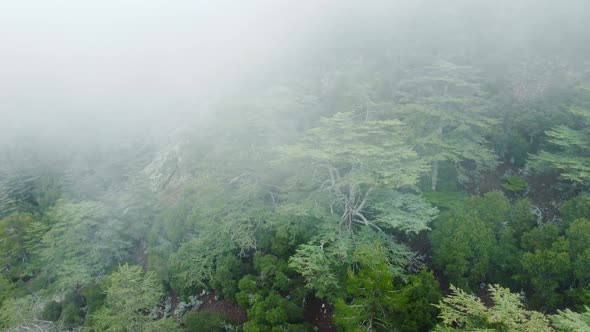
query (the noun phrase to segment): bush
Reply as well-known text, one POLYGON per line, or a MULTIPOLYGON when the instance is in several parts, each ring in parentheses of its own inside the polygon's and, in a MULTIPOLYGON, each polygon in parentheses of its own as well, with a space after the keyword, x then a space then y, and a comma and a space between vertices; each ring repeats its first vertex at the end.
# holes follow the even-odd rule
POLYGON ((94 284, 89 286, 82 291, 82 295, 84 296, 87 307, 87 315, 90 315, 96 312, 103 304, 106 296, 101 288, 98 285, 94 284))
POLYGON ((80 308, 75 305, 77 304, 71 303, 64 307, 64 308, 62 312, 62 319, 65 325, 69 327, 81 325, 83 319, 82 317, 80 308))
POLYGON ((225 331, 223 326, 228 323, 228 318, 223 314, 219 313, 207 312, 190 312, 183 316, 182 323, 185 331, 202 331, 221 332, 225 331))
POLYGON ((563 221, 568 224, 578 219, 586 218, 590 217, 590 195, 585 194, 577 196, 565 202, 562 206, 560 210, 563 221))
POLYGON ((62 304, 58 302, 52 301, 48 303, 47 303, 42 313, 42 319, 44 320, 51 321, 55 322, 55 321, 59 320, 60 317, 62 312, 62 304))
POLYGON ((422 195, 426 200, 428 202, 443 211, 448 210, 452 208, 461 206, 465 198, 465 194, 458 192, 449 192, 438 191, 434 192, 427 192, 422 195))
POLYGON ((516 194, 523 191, 527 188, 528 185, 525 180, 518 176, 511 176, 506 179, 506 181, 501 185, 504 189, 516 194))
POLYGON ((239 258, 230 254, 220 258, 216 263, 216 268, 211 281, 210 282, 210 286, 215 290, 218 295, 227 299, 233 298, 238 291, 238 281, 244 274, 245 267, 239 258))

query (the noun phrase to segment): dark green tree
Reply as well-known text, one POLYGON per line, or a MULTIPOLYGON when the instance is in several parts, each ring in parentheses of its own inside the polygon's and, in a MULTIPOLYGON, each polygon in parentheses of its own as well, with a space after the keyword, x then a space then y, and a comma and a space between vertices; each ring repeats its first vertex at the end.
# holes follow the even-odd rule
POLYGON ((432 274, 424 270, 418 274, 409 276, 405 282, 396 274, 387 259, 386 249, 377 243, 371 245, 365 245, 357 249, 354 259, 356 271, 349 270, 346 282, 346 295, 338 300, 335 307, 335 322, 346 331, 427 331, 435 325, 437 310, 430 304, 439 300, 441 296, 437 283, 432 274))

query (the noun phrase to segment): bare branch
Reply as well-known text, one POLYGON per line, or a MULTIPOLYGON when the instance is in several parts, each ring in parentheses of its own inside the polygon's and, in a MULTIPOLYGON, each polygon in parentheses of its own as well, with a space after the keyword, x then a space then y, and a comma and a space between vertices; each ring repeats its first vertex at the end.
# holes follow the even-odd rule
POLYGON ((374 189, 375 188, 369 188, 365 193, 363 199, 359 205, 355 210, 358 212, 362 211, 367 201, 367 199, 369 195, 374 189))
POLYGON ((361 218, 363 221, 365 225, 369 225, 370 223, 363 214, 359 213, 361 212, 354 211, 353 214, 361 218))
POLYGON ((252 173, 248 172, 245 172, 234 178, 229 181, 228 184, 230 184, 230 185, 237 181, 243 177, 247 176, 248 175, 252 173))

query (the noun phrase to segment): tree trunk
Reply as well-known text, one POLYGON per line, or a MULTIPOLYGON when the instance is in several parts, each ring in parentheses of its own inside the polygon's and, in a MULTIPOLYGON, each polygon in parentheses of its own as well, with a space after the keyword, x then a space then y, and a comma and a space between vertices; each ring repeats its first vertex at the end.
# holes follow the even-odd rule
MULTIPOLYGON (((434 160, 432 163, 432 170, 431 185, 432 191, 436 191, 437 183, 438 180, 439 162, 438 160, 434 160)), ((443 128, 442 124, 439 124, 439 125, 436 132, 441 140, 442 140, 443 134, 443 128)), ((445 91, 447 87, 447 85, 446 84, 445 87, 445 91)))
POLYGON ((432 162, 432 168, 431 185, 432 191, 436 191, 437 184, 438 178, 438 161, 436 160, 432 162))

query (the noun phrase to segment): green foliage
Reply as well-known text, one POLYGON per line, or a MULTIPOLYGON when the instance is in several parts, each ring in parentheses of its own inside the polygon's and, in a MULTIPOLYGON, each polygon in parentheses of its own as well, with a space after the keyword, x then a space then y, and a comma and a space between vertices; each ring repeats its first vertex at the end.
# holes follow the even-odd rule
POLYGON ((277 216, 269 221, 257 236, 260 247, 267 248, 275 255, 283 259, 287 259, 294 254, 298 245, 308 242, 317 232, 318 220, 314 218, 304 217, 286 213, 282 209, 277 216))
POLYGON ((307 135, 300 143, 282 148, 283 160, 294 160, 299 159, 312 160, 326 167, 342 168, 349 166, 353 168, 364 165, 363 170, 356 170, 342 174, 340 178, 334 180, 340 183, 363 184, 372 186, 378 184, 387 185, 393 188, 415 183, 418 176, 423 169, 423 163, 418 160, 415 152, 405 143, 402 135, 403 127, 399 121, 357 121, 351 113, 338 113, 331 117, 322 119, 320 127, 308 131, 307 135))
POLYGON ((241 259, 233 255, 229 254, 220 258, 216 262, 216 267, 209 284, 215 290, 219 297, 220 296, 230 299, 234 297, 238 290, 238 281, 245 273, 246 268, 241 259))
POLYGON ((276 330, 297 328, 303 319, 303 310, 295 301, 295 299, 289 299, 281 295, 275 290, 268 290, 264 288, 258 288, 257 280, 248 274, 239 282, 240 292, 235 296, 239 304, 248 309, 248 321, 244 326, 244 331, 253 331, 277 329, 276 330))
POLYGON ((442 210, 446 210, 450 209, 454 207, 460 206, 465 198, 465 194, 461 192, 451 192, 435 191, 431 191, 423 194, 423 196, 428 202, 442 210))
POLYGON ((574 312, 568 309, 563 311, 559 310, 557 314, 551 316, 552 321, 553 325, 558 331, 569 332, 586 331, 590 330, 590 311, 588 307, 586 307, 584 312, 580 313, 574 312))
POLYGON ((525 180, 521 177, 517 176, 509 176, 502 185, 503 188, 511 192, 516 194, 526 189, 528 185, 525 180))
POLYGON ((150 263, 151 270, 155 271, 162 280, 168 282, 170 278, 168 266, 168 261, 173 253, 178 250, 182 243, 188 241, 195 232, 195 228, 191 204, 192 198, 189 194, 189 197, 183 197, 178 203, 166 208, 157 215, 148 237, 149 243, 148 255, 150 263))
POLYGON ((334 321, 346 331, 389 331, 395 328, 401 331, 426 331, 435 324, 436 310, 431 304, 441 298, 438 284, 431 273, 424 271, 417 275, 410 276, 407 284, 401 287, 396 287, 393 280, 398 277, 387 261, 387 249, 377 243, 372 246, 366 245, 358 248, 354 257, 355 265, 358 271, 349 270, 346 282, 346 296, 336 301, 334 321))
POLYGON ((549 319, 539 312, 526 310, 522 302, 520 295, 510 292, 510 290, 497 285, 489 285, 488 289, 493 305, 488 307, 478 298, 465 292, 459 288, 451 285, 452 294, 444 298, 436 305, 440 310, 439 318, 442 320, 441 326, 437 327, 437 331, 446 331, 445 327, 455 327, 455 330, 474 331, 482 330, 491 331, 553 331, 549 324, 549 319))
POLYGON ((412 233, 416 234, 421 231, 430 229, 428 225, 431 221, 435 219, 438 214, 438 209, 431 206, 421 197, 417 195, 409 193, 401 193, 397 191, 386 191, 381 194, 378 201, 371 206, 377 211, 375 214, 375 220, 378 225, 406 233, 412 233))
POLYGON ((570 245, 569 249, 572 262, 572 266, 574 275, 577 280, 577 287, 585 287, 590 285, 590 248, 588 248, 588 243, 590 243, 590 219, 578 219, 572 223, 566 231, 566 235, 570 245))
POLYGON ((244 331, 297 330, 309 330, 302 324, 303 310, 301 304, 306 294, 300 282, 297 281, 295 273, 289 267, 286 261, 272 255, 264 255, 257 253, 254 258, 254 265, 257 275, 250 274, 243 277, 238 283, 239 291, 236 295, 236 300, 241 306, 247 309, 248 315, 248 321, 244 326, 244 331), (288 296, 281 295, 288 293, 288 296))
POLYGON ((562 219, 566 224, 582 218, 590 218, 590 195, 586 194, 581 194, 564 202, 560 209, 562 219))
POLYGON ((585 249, 588 249, 588 244, 590 240, 590 219, 578 219, 571 223, 571 224, 566 231, 566 235, 571 247, 571 251, 573 255, 578 255, 583 253, 585 249))
POLYGON ((581 185, 586 186, 590 183, 590 157, 588 157, 590 142, 590 127, 588 126, 590 119, 590 111, 587 109, 577 108, 573 108, 570 112, 578 117, 581 124, 580 128, 571 128, 565 125, 559 125, 546 132, 550 143, 557 147, 557 152, 542 151, 530 157, 530 164, 534 169, 542 171, 549 169, 553 169, 559 171, 562 178, 581 185))
POLYGON ((380 188, 396 188, 416 184, 419 175, 425 170, 424 162, 418 159, 416 154, 403 138, 404 128, 400 122, 395 120, 369 121, 360 120, 350 113, 338 113, 331 117, 322 119, 321 126, 308 131, 306 136, 298 143, 280 148, 281 158, 277 163, 303 163, 302 167, 308 168, 314 182, 312 191, 326 192, 330 198, 323 208, 331 213, 341 215, 342 225, 351 233, 357 225, 375 225, 374 221, 367 219, 364 210, 374 190, 380 188))
POLYGON ((466 288, 479 284, 485 277, 491 267, 490 261, 496 242, 494 231, 494 225, 486 223, 480 219, 476 213, 462 208, 455 208, 442 214, 434 225, 430 237, 434 254, 433 260, 436 265, 441 267, 451 282, 466 288))
POLYGON ((305 281, 307 288, 315 290, 315 294, 320 298, 329 298, 337 293, 339 286, 338 279, 335 273, 330 270, 331 262, 322 246, 305 244, 300 246, 295 254, 289 259, 289 266, 302 275, 305 281))
POLYGON ((43 320, 51 321, 55 322, 56 321, 61 317, 62 311, 62 304, 59 302, 51 301, 46 304, 42 314, 41 316, 43 320))
MULTIPOLYGON (((481 283, 490 280, 510 285, 515 282, 515 277, 520 270, 520 258, 521 252, 518 240, 520 232, 533 227, 533 217, 530 211, 529 203, 525 200, 518 200, 511 204, 501 192, 491 192, 481 197, 471 197, 467 199, 460 205, 456 205, 446 212, 442 213, 438 220, 434 223, 433 230, 429 235, 434 253, 433 260, 436 265, 442 268, 449 281, 467 289, 472 289, 481 283)), ((531 242, 525 234, 522 241, 526 243, 531 242)))
MULTIPOLYGON (((248 321, 243 327, 245 332, 265 330, 292 330, 300 327, 303 316, 303 311, 296 303, 283 297, 277 292, 273 290, 263 297, 257 297, 255 301, 251 301, 248 311, 248 321)), ((312 330, 310 329, 300 329, 303 330, 312 330)))
POLYGON ((438 309, 431 304, 437 303, 442 297, 438 282, 431 271, 422 270, 420 273, 410 276, 408 281, 401 290, 407 299, 404 305, 396 308, 397 313, 395 322, 399 327, 399 331, 430 331, 437 322, 438 309))
POLYGON ((551 249, 540 249, 536 250, 532 253, 528 252, 523 254, 522 259, 522 265, 524 273, 529 279, 534 291, 530 301, 535 307, 540 308, 554 309, 562 305, 563 301, 563 296, 558 292, 559 286, 567 283, 571 277, 572 265, 569 253, 569 243, 565 238, 560 238, 552 244, 551 249))
MULTIPOLYGON (((590 81, 586 55, 590 53, 583 0, 563 6, 573 18, 555 28, 546 22, 559 22, 564 11, 520 1, 447 2, 442 9, 422 1, 408 3, 399 11, 397 0, 338 6, 321 22, 330 28, 317 33, 301 34, 288 61, 264 61, 266 67, 230 93, 203 101, 206 114, 193 124, 188 117, 170 117, 153 128, 123 125, 125 117, 114 117, 107 127, 99 123, 78 129, 86 136, 60 140, 44 117, 43 128, 29 128, 32 135, 12 135, 16 123, 9 117, 0 133, 0 273, 0 330, 77 330, 83 320, 87 331, 163 331, 177 329, 174 319, 154 320, 164 309, 162 288, 185 299, 207 288, 228 302, 234 299, 249 312, 245 331, 307 331, 302 311, 310 294, 337 305, 337 322, 345 330, 427 331, 433 327, 440 295, 436 279, 425 268, 434 268, 442 280, 473 290, 483 282, 519 289, 527 296, 527 307, 546 311, 590 303, 590 200, 585 192, 590 179, 590 88, 571 88, 590 81), (501 185, 511 200, 496 191, 481 197, 466 197, 497 186, 501 170, 525 166, 529 155, 531 168, 551 174, 524 178, 510 177, 501 185), (550 218, 561 199, 582 192, 561 206, 562 222, 537 220, 527 199, 519 199, 525 189, 532 202, 550 218), (568 180, 550 188, 555 173, 568 180), (133 260, 142 263, 141 267, 116 266, 133 260), (494 172, 498 155, 503 159, 502 168, 494 172), (348 24, 332 24, 334 17, 348 24)), ((524 309, 519 298, 495 286, 490 307, 456 291, 464 306, 445 309, 460 318, 438 329, 546 330, 546 319, 524 309)), ((210 313, 189 313, 183 320, 187 330, 221 330, 222 318, 210 313)), ((578 321, 586 318, 565 310, 554 321, 570 329, 586 330, 578 321)))
POLYGON ((393 109, 392 116, 402 121, 411 128, 409 134, 419 154, 431 164, 432 190, 436 191, 438 179, 439 162, 448 161, 454 164, 458 171, 459 181, 463 183, 472 181, 481 171, 494 168, 496 164, 495 154, 487 145, 484 134, 495 121, 485 115, 486 101, 482 98, 481 79, 474 68, 463 66, 444 61, 438 60, 409 77, 401 81, 397 92, 399 96, 399 105, 393 109), (464 167, 472 162, 475 167, 464 167))
POLYGON ((50 230, 43 236, 41 254, 45 270, 55 277, 58 287, 66 289, 88 284, 96 280, 104 274, 109 267, 127 257, 128 251, 131 247, 130 241, 125 237, 126 231, 124 224, 120 223, 103 204, 96 202, 86 202, 76 203, 61 201, 48 213, 48 217, 53 223, 50 230))
POLYGON ((224 328, 224 324, 227 324, 228 319, 224 314, 209 312, 191 312, 186 313, 182 318, 183 331, 194 332, 205 331, 218 332, 222 332, 226 331, 224 328))
POLYGON ((170 269, 173 275, 172 285, 179 289, 187 291, 198 287, 207 288, 207 283, 213 279, 217 260, 222 258, 229 252, 231 252, 231 248, 227 248, 226 244, 221 239, 207 238, 196 238, 180 246, 182 247, 172 256, 169 263, 170 269))
POLYGON ((519 238, 526 232, 536 226, 536 219, 534 215, 531 210, 531 205, 528 199, 517 199, 512 206, 510 220, 510 225, 512 229, 514 229, 516 238, 519 238))
POLYGON ((403 305, 404 299, 397 295, 397 290, 393 282, 394 276, 389 267, 383 247, 377 245, 373 246, 364 246, 357 249, 354 260, 358 262, 359 268, 357 273, 349 270, 346 282, 347 294, 351 300, 339 299, 335 305, 335 322, 345 330, 350 331, 360 330, 375 331, 387 331, 393 329, 393 314, 395 307, 403 305))
POLYGON ((564 304, 569 303, 579 304, 587 301, 587 288, 590 284, 589 272, 590 254, 586 244, 590 241, 590 222, 586 219, 579 219, 570 223, 563 233, 558 225, 548 224, 530 230, 523 235, 520 246, 528 252, 523 253, 521 260, 523 281, 525 279, 532 289, 530 304, 535 307, 550 310, 558 308, 564 304))
POLYGON ((43 267, 43 260, 42 253, 45 247, 43 242, 43 238, 48 231, 50 230, 51 226, 45 217, 43 220, 36 220, 27 227, 24 238, 26 247, 29 254, 29 260, 26 265, 24 272, 28 275, 35 275, 44 270, 43 267))
MULTIPOLYGON (((528 155, 532 148, 531 144, 525 135, 514 128, 496 131, 491 135, 493 135, 492 139, 495 143, 495 149, 499 155, 504 157, 504 159, 508 160, 513 164, 520 167, 525 165, 527 161, 528 155)), ((501 128, 505 128, 510 125, 514 125, 516 124, 502 123, 502 126, 498 126, 501 128)))
POLYGON ((524 234, 523 233, 520 246, 524 249, 528 251, 532 251, 546 249, 550 249, 555 241, 559 238, 560 234, 560 230, 558 226, 554 224, 546 224, 541 227, 534 228, 524 234))
POLYGON ((13 297, 17 297, 14 295, 17 295, 17 290, 16 286, 11 280, 0 274, 0 307, 1 309, 1 305, 4 300, 13 297))
POLYGON ((265 192, 263 187, 257 184, 257 180, 246 177, 230 179, 231 185, 223 185, 224 178, 217 178, 212 175, 202 179, 200 191, 200 198, 193 208, 196 212, 190 215, 192 225, 188 232, 193 232, 170 257, 168 266, 173 276, 171 283, 174 288, 180 289, 188 294, 197 288, 207 288, 214 277, 218 261, 228 255, 248 256, 258 248, 257 230, 274 218, 273 210, 267 208, 264 198, 265 192))
POLYGON ((498 226, 508 221, 508 225, 510 223, 509 219, 510 215, 511 205, 507 198, 499 191, 493 191, 487 193, 482 197, 473 196, 468 198, 466 202, 466 208, 475 211, 480 219, 486 223, 491 225, 498 226))
POLYGON ((80 326, 83 320, 81 309, 74 303, 69 303, 63 308, 62 315, 62 320, 65 326, 69 327, 80 326))
POLYGON ((0 220, 0 271, 12 278, 19 278, 23 272, 24 265, 29 259, 29 253, 27 249, 26 241, 27 229, 35 220, 33 215, 25 213, 15 213, 0 220))
POLYGON ((153 320, 145 313, 147 309, 153 308, 158 304, 160 299, 163 294, 161 287, 155 275, 149 272, 144 274, 140 266, 130 266, 126 264, 119 266, 119 270, 109 275, 105 283, 105 292, 106 296, 104 306, 92 315, 92 326, 87 327, 89 331, 157 331, 159 328, 162 331, 172 331, 170 323, 165 319, 157 320, 153 320))
POLYGON ((304 277, 307 288, 315 290, 317 297, 321 298, 334 299, 338 294, 345 277, 347 267, 354 263, 353 257, 356 250, 361 247, 371 245, 377 242, 385 247, 386 257, 389 264, 396 277, 405 278, 408 269, 419 265, 414 252, 406 246, 396 241, 393 237, 382 232, 376 231, 369 227, 361 228, 355 236, 334 226, 336 230, 327 227, 324 232, 313 238, 309 244, 301 245, 289 261, 291 267, 304 277))
POLYGON ((99 284, 91 284, 82 289, 81 293, 84 298, 84 302, 86 303, 86 315, 90 316, 96 312, 103 305, 106 296, 99 284))
POLYGON ((45 169, 40 169, 38 174, 32 175, 29 170, 19 170, 5 182, 0 182, 0 219, 14 213, 28 213, 37 215, 45 212, 58 201, 62 193, 59 177, 45 169))
POLYGON ((504 285, 515 285, 516 277, 520 269, 520 258, 522 253, 518 245, 518 242, 514 230, 510 227, 502 227, 496 234, 497 238, 497 242, 496 246, 492 252, 491 261, 493 267, 488 275, 490 280, 501 283, 504 285))
POLYGON ((254 267, 259 274, 258 283, 260 283, 262 287, 273 289, 284 292, 291 290, 292 283, 291 280, 293 276, 293 271, 289 269, 287 262, 273 255, 264 255, 257 253, 254 258, 254 267))
POLYGON ((37 293, 17 298, 7 298, 2 304, 0 312, 0 328, 7 330, 13 329, 17 330, 21 329, 24 330, 36 328, 40 328, 48 330, 54 328, 54 324, 51 322, 42 321, 41 317, 45 307, 46 301, 41 294, 37 293))

